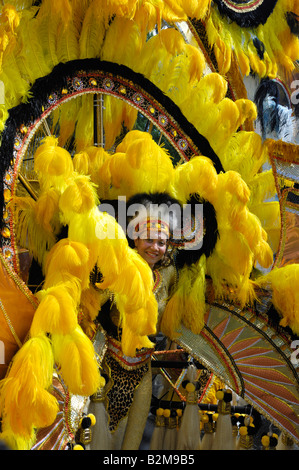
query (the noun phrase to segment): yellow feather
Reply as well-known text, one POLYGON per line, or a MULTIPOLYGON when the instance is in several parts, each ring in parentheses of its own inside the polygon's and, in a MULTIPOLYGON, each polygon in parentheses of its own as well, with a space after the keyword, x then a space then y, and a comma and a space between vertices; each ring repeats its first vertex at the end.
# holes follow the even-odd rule
POLYGON ((183 203, 187 202, 191 194, 198 194, 202 197, 208 199, 217 188, 218 180, 216 171, 211 161, 204 157, 193 157, 190 161, 177 166, 174 172, 173 194, 183 203))
POLYGON ((105 24, 103 19, 101 19, 100 13, 97 8, 98 6, 96 2, 92 1, 89 6, 85 14, 83 21, 82 27, 80 33, 79 43, 80 51, 80 58, 90 58, 99 57, 102 46, 105 33, 105 24))
POLYGON ((233 170, 239 173, 247 184, 251 186, 252 180, 260 170, 266 159, 266 153, 264 150, 261 136, 254 132, 240 131, 234 134, 223 151, 220 151, 218 155, 223 165, 225 170, 233 170))
POLYGON ((142 36, 137 23, 130 19, 119 17, 115 17, 106 33, 101 55, 102 59, 126 65, 132 67, 138 59, 141 51, 142 41, 146 38, 142 36))
POLYGON ((67 283, 62 283, 48 289, 37 292, 37 297, 40 302, 34 316, 30 331, 32 336, 49 333, 52 334, 69 334, 77 327, 77 305, 78 305, 81 292, 79 282, 72 281, 67 283))
POLYGON ((270 288, 272 292, 272 299, 275 307, 282 317, 280 324, 285 327, 289 326, 295 334, 299 335, 299 307, 298 290, 297 286, 299 285, 299 264, 291 264, 280 268, 275 268, 267 274, 257 279, 258 286, 259 285, 266 288, 270 288))
POLYGON ((76 153, 73 158, 73 163, 75 171, 81 174, 87 175, 91 173, 89 171, 90 165, 89 156, 87 152, 85 151, 81 151, 77 153, 76 153))
POLYGON ((62 376, 71 393, 86 396, 92 395, 97 391, 99 387, 104 385, 104 380, 101 378, 95 356, 93 345, 78 325, 75 330, 70 335, 52 335, 52 339, 54 355, 55 360, 60 368, 62 376))
POLYGON ((83 214, 89 211, 98 204, 98 200, 96 192, 96 186, 91 182, 89 177, 84 175, 77 175, 70 183, 61 195, 59 202, 59 207, 63 215, 62 216, 66 223, 69 223, 71 217, 74 212, 83 214))
POLYGON ((69 280, 69 277, 72 276, 80 280, 83 288, 89 280, 89 249, 82 243, 65 238, 55 244, 47 256, 45 264, 45 273, 46 277, 44 287, 46 289, 62 281, 69 280))
POLYGON ((83 150, 87 147, 94 145, 94 131, 93 108, 94 105, 93 100, 93 95, 87 94, 81 97, 82 102, 81 107, 78 112, 77 119, 77 123, 76 127, 75 138, 76 152, 83 150))
POLYGON ((56 51, 57 49, 57 57, 58 61, 64 63, 73 60, 78 59, 80 54, 79 41, 79 32, 76 26, 73 21, 64 22, 64 21, 59 24, 58 30, 57 41, 56 51))
POLYGON ((58 141, 60 146, 66 148, 75 131, 75 128, 78 114, 82 103, 80 97, 77 97, 62 104, 58 109, 54 110, 53 115, 56 119, 53 124, 53 127, 58 124, 60 129, 59 134, 58 141))
POLYGON ((199 2, 196 0, 181 0, 182 7, 185 13, 187 14, 189 18, 192 18, 203 19, 209 11, 211 0, 201 0, 203 1, 199 2))
POLYGON ((50 341, 46 336, 38 336, 27 341, 14 357, 7 377, 1 382, 0 389, 0 412, 3 417, 4 429, 11 429, 13 433, 20 436, 24 439, 32 439, 32 432, 34 427, 39 428, 49 426, 55 420, 58 410, 58 404, 55 398, 46 390, 51 386, 54 362, 50 341))
POLYGON ((204 254, 198 262, 192 265, 181 269, 177 289, 168 301, 161 320, 161 331, 172 339, 174 339, 179 336, 182 324, 196 334, 200 333, 204 325, 205 301, 205 287, 206 259, 204 254))
POLYGON ((122 340, 121 342, 122 346, 122 350, 124 354, 130 357, 136 357, 136 350, 140 350, 143 348, 149 348, 149 349, 154 347, 154 345, 147 336, 142 336, 138 335, 127 326, 125 322, 123 322, 122 331, 122 340))
POLYGON ((42 266, 44 262, 44 258, 47 252, 55 243, 55 234, 52 229, 49 230, 46 221, 37 220, 37 202, 30 197, 19 198, 15 197, 11 202, 10 205, 13 211, 15 219, 15 235, 19 245, 29 250, 29 252, 42 266))
POLYGON ((58 216, 59 206, 58 207, 59 197, 59 193, 53 187, 48 190, 50 191, 42 192, 36 201, 35 210, 36 221, 38 225, 43 227, 47 231, 52 233, 57 234, 61 226, 58 216))
POLYGON ((71 157, 68 151, 63 148, 58 146, 58 139, 51 136, 45 138, 40 146, 35 153, 34 158, 34 168, 42 182, 44 188, 50 187, 52 181, 61 181, 65 184, 65 178, 71 175, 73 171, 73 166, 71 157))
POLYGON ((236 231, 228 230, 221 230, 221 235, 217 243, 215 248, 219 258, 223 260, 226 264, 231 267, 232 271, 237 273, 241 276, 249 276, 251 272, 253 265, 253 254, 250 248, 246 239, 243 235, 236 231))
POLYGON ((36 17, 37 27, 37 35, 42 47, 44 58, 51 70, 58 64, 58 59, 56 49, 57 36, 61 20, 59 16, 57 16, 53 10, 53 3, 49 0, 43 0, 36 17))

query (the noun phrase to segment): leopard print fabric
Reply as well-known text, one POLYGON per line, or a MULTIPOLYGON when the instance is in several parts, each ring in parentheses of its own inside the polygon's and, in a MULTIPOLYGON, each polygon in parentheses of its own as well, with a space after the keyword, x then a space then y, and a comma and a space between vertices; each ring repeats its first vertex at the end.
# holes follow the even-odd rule
POLYGON ((132 403, 135 390, 138 386, 144 376, 149 369, 149 365, 147 363, 136 369, 130 370, 125 370, 110 354, 106 354, 105 359, 106 366, 109 370, 110 384, 108 384, 110 389, 107 393, 107 411, 109 418, 109 428, 110 432, 115 431, 120 421, 127 416, 132 403))

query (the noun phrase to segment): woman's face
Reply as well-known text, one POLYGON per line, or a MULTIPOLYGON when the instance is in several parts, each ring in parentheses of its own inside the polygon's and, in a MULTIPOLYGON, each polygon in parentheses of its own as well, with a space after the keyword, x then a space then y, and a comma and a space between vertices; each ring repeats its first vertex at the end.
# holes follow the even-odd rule
POLYGON ((157 238, 149 239, 138 238, 134 241, 138 252, 149 265, 151 268, 162 259, 166 251, 167 247, 167 238, 161 233, 157 238))

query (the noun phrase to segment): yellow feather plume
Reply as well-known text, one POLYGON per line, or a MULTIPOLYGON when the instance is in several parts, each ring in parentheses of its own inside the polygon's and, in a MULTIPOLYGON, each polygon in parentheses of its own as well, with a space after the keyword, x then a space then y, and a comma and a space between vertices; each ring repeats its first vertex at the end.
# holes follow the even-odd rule
POLYGON ((115 17, 106 33, 105 39, 101 53, 102 59, 126 65, 130 67, 134 66, 135 62, 137 61, 141 51, 142 43, 145 39, 146 36, 141 34, 137 23, 129 19, 120 17, 115 17))
POLYGON ((186 327, 196 334, 200 333, 204 325, 205 301, 205 289, 206 259, 203 254, 199 261, 191 266, 185 267, 181 269, 177 289, 168 301, 161 320, 161 330, 164 334, 173 339, 179 336, 181 326, 182 322, 186 327))
POLYGON ((100 18, 100 13, 98 10, 98 6, 96 1, 91 1, 89 6, 84 16, 83 21, 82 27, 80 33, 79 43, 80 51, 80 58, 89 58, 100 57, 100 53, 103 43, 105 32, 105 20, 100 18))
POLYGON ((82 102, 81 107, 78 112, 77 119, 76 129, 75 133, 75 137, 76 153, 94 144, 94 130, 93 107, 94 107, 93 96, 92 94, 86 94, 81 97, 82 102))
POLYGON ((252 179, 256 177, 257 174, 266 160, 266 153, 263 145, 261 136, 254 132, 239 131, 232 136, 225 148, 219 151, 219 156, 225 170, 233 170, 239 173, 247 184, 251 186, 252 179))
POLYGON ((56 15, 53 7, 54 3, 49 0, 43 0, 36 16, 37 28, 37 35, 39 40, 42 45, 44 58, 51 70, 58 64, 58 60, 56 48, 57 39, 57 35, 59 30, 59 26, 61 22, 61 18, 57 15, 56 15))
POLYGON ((46 231, 51 232, 51 231, 55 234, 57 234, 61 226, 58 216, 59 207, 58 205, 59 199, 59 195, 58 191, 54 188, 50 188, 49 190, 40 194, 36 202, 35 210, 36 220, 37 224, 43 227, 46 231))
POLYGON ((149 348, 149 349, 154 347, 154 345, 147 336, 142 336, 138 335, 133 331, 126 325, 126 320, 124 319, 122 326, 122 349, 124 354, 130 357, 136 357, 136 350, 140 350, 143 348, 149 348))
POLYGON ((285 327, 289 326, 295 334, 299 335, 299 301, 298 296, 299 274, 299 264, 291 264, 280 268, 275 268, 267 274, 257 279, 256 281, 259 286, 266 288, 270 288, 272 292, 272 300, 275 307, 282 317, 280 324, 285 327))
POLYGON ((47 256, 44 269, 46 277, 45 279, 44 288, 47 289, 52 286, 70 279, 70 276, 81 281, 82 288, 85 288, 89 281, 89 249, 82 243, 66 238, 56 243, 47 256))
POLYGON ((215 297, 220 300, 229 299, 234 302, 238 303, 242 306, 252 302, 256 297, 254 287, 254 283, 246 276, 242 276, 239 272, 232 270, 232 267, 220 255, 215 249, 211 256, 207 258, 207 274, 212 278, 215 297))
POLYGON ((101 179, 106 186, 110 184, 111 188, 109 198, 115 198, 120 195, 128 197, 141 192, 163 192, 168 190, 172 181, 173 171, 173 167, 171 159, 167 152, 161 147, 155 143, 150 134, 141 135, 145 133, 138 131, 131 131, 126 136, 121 144, 116 148, 116 152, 106 160, 101 169, 101 179))
POLYGON ((89 177, 84 175, 79 175, 74 177, 70 183, 61 195, 59 202, 59 207, 62 213, 63 213, 63 217, 66 223, 69 224, 73 213, 77 213, 84 214, 88 212, 92 209, 98 204, 98 200, 96 190, 96 186, 92 184, 89 177))
POLYGON ((75 131, 76 123, 79 111, 82 104, 80 96, 63 103, 60 107, 53 111, 53 134, 56 125, 59 124, 59 133, 58 140, 59 146, 68 148, 67 146, 75 131))
POLYGON ((54 334, 69 334, 77 327, 77 306, 79 303, 81 289, 78 282, 76 284, 74 281, 69 283, 60 284, 48 289, 40 291, 37 294, 40 303, 35 313, 30 331, 32 336, 36 336, 47 333, 54 334))
POLYGON ((46 336, 41 335, 27 341, 14 357, 7 377, 1 381, 0 388, 0 411, 3 418, 4 430, 9 429, 18 436, 20 436, 25 439, 32 439, 33 428, 40 428, 48 426, 55 420, 58 409, 58 404, 55 398, 46 390, 51 386, 54 361, 50 341, 46 336))
MULTIPOLYGON (((37 202, 30 197, 16 197, 11 200, 10 206, 14 215, 16 224, 15 227, 15 235, 19 245, 28 249, 30 254, 43 266, 45 256, 55 243, 55 231, 48 222, 47 219, 43 220, 40 219, 40 214, 37 216, 39 209, 41 209, 37 202)), ((50 217, 50 212, 46 215, 50 217)), ((51 204, 48 208, 51 209, 51 204)))
POLYGON ((172 191, 175 197, 183 204, 187 202, 191 194, 198 194, 207 200, 217 188, 218 180, 217 173, 211 161, 204 157, 194 157, 189 161, 177 166, 174 172, 174 180, 172 188, 172 191))
POLYGON ((47 189, 53 185, 53 181, 57 188, 66 188, 66 182, 65 178, 69 177, 73 171, 73 166, 71 156, 68 151, 63 148, 58 146, 58 139, 54 137, 50 136, 44 139, 34 155, 34 169, 37 173, 43 189, 47 189))
POLYGON ((104 380, 100 376, 92 343, 83 332, 78 325, 73 332, 67 335, 52 335, 52 339, 54 356, 56 362, 60 368, 63 377, 68 386, 71 393, 85 396, 89 396, 96 392, 99 387, 104 385, 104 380))
POLYGON ((266 268, 270 267, 273 262, 273 253, 270 247, 266 242, 267 238, 267 235, 261 224, 261 223, 257 216, 250 212, 248 209, 244 208, 244 210, 240 211, 238 217, 234 220, 233 227, 244 235, 248 243, 250 248, 254 254, 256 259, 262 266, 266 268))

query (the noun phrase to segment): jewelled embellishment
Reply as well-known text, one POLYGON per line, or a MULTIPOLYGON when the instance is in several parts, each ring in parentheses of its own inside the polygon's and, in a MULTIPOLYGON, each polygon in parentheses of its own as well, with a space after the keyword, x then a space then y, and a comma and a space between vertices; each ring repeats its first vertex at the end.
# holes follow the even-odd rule
POLYGON ((97 86, 97 82, 96 79, 93 78, 89 80, 89 84, 94 87, 97 86))
POLYGON ((11 197, 11 191, 9 189, 5 189, 4 192, 4 200, 6 203, 10 201, 11 197))
POLYGON ((164 127, 167 126, 168 122, 168 120, 166 116, 164 115, 160 115, 158 121, 159 119, 159 123, 164 127))
POLYGON ((11 183, 12 179, 12 177, 10 173, 8 171, 5 176, 5 181, 7 184, 11 183))
POLYGON ((49 105, 50 103, 51 105, 56 103, 57 101, 57 96, 54 92, 54 94, 51 94, 48 98, 49 105))
POLYGON ((15 138, 14 147, 15 149, 19 149, 21 145, 21 141, 17 138, 16 140, 15 138))
POLYGON ((113 81, 109 79, 105 79, 103 83, 103 87, 107 90, 112 90, 114 87, 114 83, 113 81))
POLYGON ((186 140, 184 139, 180 139, 178 143, 179 146, 181 150, 186 150, 188 148, 188 144, 186 140))
POLYGON ((127 91, 125 87, 124 86, 120 86, 119 91, 122 95, 126 95, 127 93, 127 91))
POLYGON ((5 259, 9 261, 11 258, 12 260, 13 254, 13 250, 9 247, 7 246, 3 248, 3 254, 5 258, 5 259))
POLYGON ((10 229, 9 231, 8 227, 4 227, 1 233, 4 238, 9 238, 10 236, 10 229))
POLYGON ((133 96, 133 100, 135 103, 140 105, 141 104, 145 101, 144 100, 143 96, 139 93, 135 93, 133 96))
POLYGON ((20 127, 20 131, 22 134, 26 134, 28 129, 27 128, 23 123, 20 127))
POLYGON ((74 78, 72 83, 74 88, 78 91, 79 91, 83 89, 83 84, 82 80, 76 77, 74 78))

